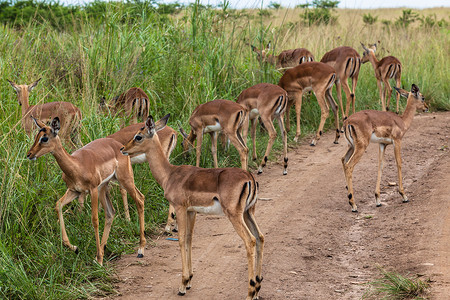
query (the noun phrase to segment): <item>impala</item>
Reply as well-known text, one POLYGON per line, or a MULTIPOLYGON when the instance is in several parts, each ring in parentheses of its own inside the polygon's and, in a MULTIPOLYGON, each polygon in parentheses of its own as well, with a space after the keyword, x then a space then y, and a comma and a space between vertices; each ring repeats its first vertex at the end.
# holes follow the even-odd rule
POLYGON ((322 57, 321 62, 325 63, 333 67, 336 71, 337 79, 335 82, 337 92, 337 96, 340 104, 342 114, 344 119, 349 116, 350 104, 352 102, 353 112, 355 114, 355 93, 360 69, 361 61, 360 57, 357 51, 351 47, 341 46, 343 47, 338 47, 328 52, 322 57), (346 109, 344 113, 341 90, 341 84, 346 95, 346 109), (352 78, 352 89, 351 93, 348 84, 348 78, 352 78))
POLYGON ((310 51, 305 48, 299 48, 281 51, 283 52, 276 56, 268 53, 271 51, 271 43, 269 42, 266 50, 258 50, 255 46, 251 45, 252 51, 257 53, 258 60, 269 63, 273 65, 278 69, 285 69, 294 67, 305 62, 309 62, 314 61, 314 55, 310 51))
POLYGON ((211 149, 214 160, 214 167, 218 168, 217 151, 217 139, 219 131, 224 133, 235 147, 239 153, 241 162, 241 168, 247 170, 248 149, 245 141, 242 137, 240 132, 242 129, 247 117, 247 113, 244 107, 239 104, 229 100, 218 99, 200 105, 194 110, 189 120, 191 130, 188 136, 180 127, 180 130, 184 138, 182 144, 185 151, 192 147, 193 143, 197 138, 196 153, 196 166, 199 167, 200 163, 201 148, 203 139, 203 133, 209 133, 211 137, 211 149))
POLYGON ((336 145, 340 136, 338 110, 337 104, 333 98, 331 92, 332 87, 336 79, 336 74, 333 68, 326 64, 319 62, 308 62, 287 70, 280 80, 278 85, 284 89, 288 94, 288 101, 286 113, 286 128, 289 132, 290 126, 289 113, 291 106, 295 103, 297 122, 296 135, 293 141, 297 141, 301 133, 300 128, 300 118, 303 93, 312 90, 316 96, 319 105, 321 109, 321 119, 318 130, 315 137, 311 142, 311 146, 315 146, 318 140, 320 139, 325 122, 329 114, 329 104, 335 116, 336 132, 336 138, 334 142, 336 145))
POLYGON ((413 84, 410 93, 402 89, 395 88, 402 96, 407 98, 407 105, 402 116, 396 114, 391 112, 385 112, 373 110, 365 110, 354 114, 344 121, 344 129, 345 137, 349 144, 348 149, 342 160, 348 192, 348 198, 353 212, 357 212, 357 207, 355 203, 352 180, 353 169, 363 155, 370 142, 378 143, 379 147, 378 172, 375 195, 377 207, 381 206, 380 198, 380 184, 384 159, 385 147, 390 144, 394 144, 394 151, 398 174, 398 190, 403 199, 403 202, 409 202, 402 185, 401 162, 401 140, 411 124, 416 110, 428 111, 428 107, 424 99, 417 86, 413 84))
MULTIPOLYGON (((380 61, 376 58, 375 54, 377 47, 376 43, 368 47, 370 48, 365 47, 365 45, 361 43, 362 47, 364 50, 363 57, 361 61, 363 64, 369 61, 372 65, 374 69, 382 105, 382 110, 384 111, 389 110, 389 106, 392 93, 392 89, 389 82, 389 79, 395 78, 397 88, 400 88, 401 84, 401 74, 402 66, 400 61, 396 57, 392 56, 383 57, 380 61), (386 105, 386 98, 388 103, 386 105), (387 92, 387 99, 386 97, 386 91, 387 92)), ((397 93, 396 100, 396 112, 399 113, 399 103, 400 95, 401 94, 397 93)))
MULTIPOLYGON (((277 119, 282 137, 284 149, 284 169, 283 174, 287 175, 287 164, 288 160, 287 155, 287 136, 283 120, 287 105, 288 100, 286 91, 279 86, 266 83, 261 83, 244 90, 239 96, 236 102, 244 106, 249 113, 249 117, 251 124, 251 132, 253 144, 253 160, 257 160, 256 147, 256 121, 259 115, 265 128, 268 130, 269 138, 265 154, 258 169, 258 174, 262 173, 263 168, 266 164, 270 152, 277 135, 276 131, 273 124, 273 120, 277 119)), ((248 133, 248 123, 245 123, 243 131, 243 138, 246 142, 248 133)))
MULTIPOLYGON (((176 145, 177 141, 177 134, 175 130, 168 126, 158 132, 158 136, 160 141, 166 157, 169 158, 176 145)), ((141 123, 133 124, 121 129, 115 133, 106 137, 111 138, 116 140, 124 146, 129 140, 133 138, 135 133, 140 129, 145 127, 145 123, 141 123)), ((175 226, 173 231, 177 231, 176 227, 176 223, 174 217, 174 209, 172 205, 169 205, 169 210, 167 222, 165 229, 165 232, 170 233, 172 225, 175 226)), ((127 194, 126 190, 121 187, 120 189, 124 206, 126 220, 130 220, 130 216, 128 207, 127 194)), ((138 164, 146 162, 146 158, 145 153, 138 155, 131 155, 130 158, 132 164, 138 164)))
POLYGON ((197 212, 208 214, 226 215, 241 238, 244 242, 246 248, 248 264, 248 291, 247 300, 257 299, 262 279, 261 275, 264 237, 259 229, 254 217, 255 207, 257 200, 258 184, 252 174, 247 171, 237 168, 227 168, 205 169, 187 165, 179 166, 171 165, 165 156, 158 137, 156 133, 166 125, 169 115, 155 123, 151 116, 147 119, 145 128, 138 131, 134 137, 122 149, 123 154, 135 155, 145 152, 152 173, 154 177, 164 190, 165 196, 175 209, 177 217, 182 264, 182 279, 178 294, 183 296, 190 287, 193 275, 192 266, 192 237, 197 212))
POLYGON ((113 104, 110 106, 105 103, 105 98, 102 98, 100 104, 102 106, 106 106, 116 112, 122 111, 127 118, 130 118, 130 124, 135 124, 138 122, 138 118, 144 119, 149 113, 149 98, 145 92, 141 88, 135 87, 130 88, 130 89, 118 96, 113 98, 113 104))
POLYGON ((42 121, 34 119, 35 123, 40 129, 36 136, 35 141, 27 154, 27 159, 34 160, 50 152, 55 158, 63 173, 62 177, 66 184, 67 190, 64 195, 57 201, 56 206, 59 218, 63 243, 73 251, 78 252, 78 247, 71 244, 66 232, 63 216, 63 207, 78 197, 86 198, 86 194, 91 194, 92 212, 92 222, 95 234, 97 252, 96 257, 98 263, 102 266, 104 251, 110 231, 115 212, 110 199, 107 195, 107 185, 112 180, 117 180, 122 187, 129 193, 136 203, 139 217, 140 231, 140 245, 138 251, 138 257, 143 257, 146 240, 144 233, 144 197, 135 186, 130 158, 121 154, 120 149, 123 145, 112 138, 103 138, 95 140, 76 151, 71 155, 64 149, 59 138, 60 121, 56 116, 51 122, 51 127, 45 125, 42 121), (98 206, 99 199, 105 212, 105 224, 102 238, 100 243, 99 231, 98 206))
POLYGON ((37 85, 40 82, 41 78, 28 85, 19 85, 9 80, 8 81, 17 94, 19 105, 21 106, 22 114, 21 125, 29 136, 33 130, 34 123, 30 117, 33 116, 45 123, 49 123, 54 117, 59 117, 61 129, 59 135, 72 145, 72 146, 81 145, 81 143, 78 132, 82 116, 80 110, 70 102, 51 102, 38 105, 29 105, 29 94, 37 85))

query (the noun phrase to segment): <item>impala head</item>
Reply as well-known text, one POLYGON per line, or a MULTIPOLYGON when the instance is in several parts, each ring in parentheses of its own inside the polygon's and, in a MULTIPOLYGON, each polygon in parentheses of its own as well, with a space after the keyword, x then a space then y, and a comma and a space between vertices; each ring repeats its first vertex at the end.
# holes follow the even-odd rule
POLYGON ((419 111, 420 110, 424 112, 428 111, 428 106, 425 102, 425 100, 424 96, 420 93, 418 86, 414 84, 412 84, 411 91, 409 92, 403 89, 398 88, 394 87, 399 94, 404 97, 408 99, 407 101, 414 101, 415 107, 416 105, 416 110, 419 111))
POLYGON ((53 151, 56 145, 55 141, 59 138, 57 134, 60 129, 60 121, 58 117, 55 117, 52 121, 50 127, 44 124, 42 121, 38 120, 31 116, 38 128, 40 129, 35 138, 35 142, 30 149, 27 154, 27 158, 31 160, 35 160, 35 159, 48 153, 53 151))
POLYGON ((188 134, 184 131, 182 127, 179 127, 179 130, 181 134, 183 137, 183 139, 181 143, 183 150, 186 156, 188 154, 188 150, 189 152, 193 147, 193 145, 189 142, 188 138, 188 134))
POLYGON ((152 116, 148 117, 145 123, 145 127, 141 128, 129 142, 125 146, 120 149, 124 155, 129 155, 146 153, 148 149, 148 146, 151 141, 159 141, 158 135, 156 133, 161 130, 166 126, 170 114, 168 114, 155 123, 152 116))
POLYGON ((362 60, 361 58, 361 63, 365 63, 369 61, 369 55, 375 55, 375 53, 377 49, 377 45, 376 43, 371 45, 370 44, 368 49, 361 41, 361 45, 364 50, 362 60))
POLYGON ((18 97, 18 99, 19 105, 20 105, 24 104, 22 103, 23 99, 28 99, 29 95, 29 94, 39 82, 42 79, 40 78, 37 80, 29 85, 18 85, 15 83, 9 80, 7 80, 13 88, 15 91, 18 97))
POLYGON ((252 51, 256 53, 257 55, 257 59, 265 62, 266 61, 270 58, 269 53, 271 49, 271 42, 269 42, 265 50, 260 50, 254 46, 252 45, 251 44, 252 51))

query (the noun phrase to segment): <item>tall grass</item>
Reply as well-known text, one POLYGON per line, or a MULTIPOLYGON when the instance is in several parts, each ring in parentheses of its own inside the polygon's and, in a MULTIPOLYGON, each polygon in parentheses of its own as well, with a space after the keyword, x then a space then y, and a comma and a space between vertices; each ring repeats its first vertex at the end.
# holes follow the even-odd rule
MULTIPOLYGON (((52 156, 48 155, 31 162, 25 159, 27 151, 33 142, 33 137, 26 136, 20 125, 20 110, 14 92, 5 79, 21 83, 30 83, 40 77, 44 78, 32 92, 30 102, 34 104, 55 101, 69 101, 81 108, 83 115, 81 137, 84 144, 117 131, 121 122, 117 117, 98 112, 98 102, 103 95, 108 101, 131 86, 141 86, 151 97, 151 112, 156 118, 171 112, 170 126, 182 125, 187 130, 189 117, 195 106, 210 100, 221 98, 234 100, 243 89, 260 82, 277 83, 281 75, 271 67, 257 62, 248 44, 264 44, 272 40, 277 52, 287 48, 307 47, 319 58, 328 50, 339 45, 348 45, 359 49, 359 41, 370 42, 382 40, 380 54, 396 55, 404 65, 402 84, 407 89, 415 82, 436 109, 450 109, 449 96, 449 30, 432 28, 386 29, 381 24, 368 27, 361 26, 363 11, 341 11, 346 16, 333 26, 305 27, 299 23, 298 10, 277 10, 281 17, 261 17, 252 11, 215 10, 196 5, 185 8, 179 16, 169 18, 147 13, 131 16, 120 3, 107 4, 102 21, 85 18, 75 19, 66 31, 56 30, 49 24, 32 22, 18 29, 11 25, 0 26, 0 185, 0 297, 7 298, 60 299, 85 298, 112 292, 110 263, 100 268, 94 263, 95 241, 90 220, 90 207, 79 213, 77 203, 69 205, 65 217, 67 230, 72 243, 80 248, 78 256, 62 245, 54 205, 65 190, 60 170, 52 156)), ((146 232, 150 236, 165 219, 168 204, 163 198, 163 191, 153 179, 147 165, 134 166, 136 184, 146 197, 146 232)), ((131 208, 132 222, 124 221, 118 192, 116 188, 113 192, 117 214, 108 243, 109 256, 104 260, 112 260, 124 253, 132 253, 138 239, 138 221, 132 204, 131 208)), ((356 95, 358 109, 379 108, 375 77, 371 65, 363 65, 356 95)), ((302 110, 302 131, 305 135, 317 128, 320 111, 313 95, 302 110)), ((219 165, 224 166, 238 166, 238 152, 232 147, 228 153, 219 150, 219 165)), ((176 164, 193 163, 193 157, 185 159, 179 146, 173 153, 172 162, 176 164)), ((258 151, 261 156, 267 142, 266 135, 258 135, 258 151)), ((211 151, 205 151, 201 164, 206 167, 212 167, 211 151)), ((274 149, 281 149, 279 140, 274 149)))

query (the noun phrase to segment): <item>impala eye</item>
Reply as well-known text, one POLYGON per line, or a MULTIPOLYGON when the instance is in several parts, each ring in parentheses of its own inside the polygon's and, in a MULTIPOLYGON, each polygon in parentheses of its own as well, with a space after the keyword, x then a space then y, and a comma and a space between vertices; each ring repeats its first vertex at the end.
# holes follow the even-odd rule
POLYGON ((41 138, 41 142, 45 143, 48 142, 48 138, 49 137, 45 136, 41 138))
POLYGON ((137 141, 141 141, 142 140, 142 136, 135 136, 135 140, 137 141))

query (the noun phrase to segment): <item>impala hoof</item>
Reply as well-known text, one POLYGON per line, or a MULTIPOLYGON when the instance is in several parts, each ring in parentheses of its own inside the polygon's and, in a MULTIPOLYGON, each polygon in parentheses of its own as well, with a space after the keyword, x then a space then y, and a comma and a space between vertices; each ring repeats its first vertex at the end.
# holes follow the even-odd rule
POLYGON ((339 144, 339 142, 338 141, 334 141, 334 144, 339 144))
POLYGON ((381 207, 383 205, 380 203, 375 205, 377 206, 375 207, 381 207))
POLYGON ((179 291, 178 294, 178 296, 184 296, 186 293, 185 292, 183 293, 179 291))
POLYGON ((354 213, 358 213, 358 210, 356 209, 352 209, 353 214, 354 213))
POLYGON ((402 203, 408 203, 410 201, 407 199, 402 201, 404 202, 402 203))
POLYGON ((313 147, 317 145, 316 144, 312 142, 312 143, 309 145, 313 147))
POLYGON ((139 253, 137 256, 137 258, 142 258, 145 256, 143 254, 139 253))
POLYGON ((287 170, 283 171, 283 175, 287 175, 287 171, 285 171, 287 170))
POLYGON ((74 249, 75 254, 79 255, 77 254, 79 254, 79 250, 78 247, 75 246, 75 251, 74 249))

